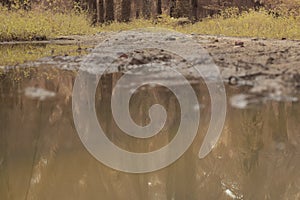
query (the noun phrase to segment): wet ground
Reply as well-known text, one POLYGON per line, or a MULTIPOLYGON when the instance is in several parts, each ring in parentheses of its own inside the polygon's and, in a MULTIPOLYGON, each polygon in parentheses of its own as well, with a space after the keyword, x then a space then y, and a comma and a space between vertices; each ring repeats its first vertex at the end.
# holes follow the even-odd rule
MULTIPOLYGON (((207 130, 210 118, 211 103, 207 88, 202 79, 193 77, 190 72, 186 74, 195 90, 200 106, 190 105, 201 112, 200 126, 195 141, 185 154, 177 161, 168 167, 155 172, 140 174, 132 174, 120 172, 107 167, 96 160, 84 147, 78 136, 74 124, 72 112, 72 92, 75 79, 81 62, 85 58, 81 55, 61 55, 46 57, 33 62, 26 62, 17 66, 4 66, 0 79, 0 199, 130 199, 169 200, 228 199, 300 199, 300 139, 298 117, 300 113, 300 104, 297 100, 297 79, 290 78, 298 74, 296 66, 300 59, 298 53, 299 43, 294 41, 269 41, 261 40, 222 38, 203 36, 194 36, 207 49, 221 69, 223 78, 231 83, 225 83, 228 104, 226 120, 220 139, 212 152, 202 159, 198 158, 199 149, 207 130), (271 56, 275 56, 273 63, 259 65, 271 56), (265 43, 262 51, 258 47, 259 43, 265 43), (289 45, 289 50, 281 52, 289 45), (257 54, 264 50, 264 55, 257 54), (268 87, 264 90, 258 90, 263 87, 268 87), (272 74, 276 70, 279 75, 272 74), (285 93, 286 88, 292 89, 285 93), (282 73, 283 67, 287 71, 282 73)), ((123 73, 134 65, 142 65, 152 62, 171 62, 177 66, 183 62, 181 58, 168 52, 161 52, 155 49, 121 54, 120 58, 116 63, 118 67, 102 77, 97 88, 96 103, 98 121, 107 134, 108 138, 123 149, 138 152, 146 152, 158 149, 170 142, 177 130, 180 119, 180 108, 174 94, 164 87, 152 85, 142 87, 134 93, 130 103, 131 116, 136 123, 142 125, 149 123, 148 113, 149 107, 155 103, 163 105, 167 111, 167 122, 160 133, 151 138, 143 140, 130 137, 120 130, 113 119, 110 104, 112 90, 123 73)))
MULTIPOLYGON (((194 40, 207 50, 220 70, 224 81, 234 85, 246 85, 251 87, 250 93, 269 95, 278 99, 284 98, 284 96, 289 96, 299 92, 300 78, 300 41, 293 41, 284 39, 280 40, 276 40, 255 38, 242 38, 219 36, 211 36, 192 34, 194 40)), ((50 41, 36 42, 8 42, 0 43, 1 58, 0 69, 0 73, 5 70, 6 66, 12 66, 16 65, 25 66, 38 66, 46 61, 51 62, 57 62, 58 65, 72 63, 82 59, 83 56, 90 52, 93 48, 113 35, 119 34, 114 32, 107 32, 98 34, 91 36, 67 36, 54 39, 50 41), (33 63, 29 63, 22 65, 25 61, 36 61, 33 63), (41 62, 35 60, 45 57, 41 62)), ((74 67, 76 70, 80 66, 74 67)))
POLYGON ((300 41, 280 40, 270 40, 254 38, 238 38, 222 37, 200 36, 195 36, 200 44, 208 51, 214 59, 215 63, 220 67, 223 78, 232 84, 241 85, 248 85, 253 86, 251 92, 257 94, 268 93, 277 96, 286 95, 299 92, 299 87, 300 45, 300 41))

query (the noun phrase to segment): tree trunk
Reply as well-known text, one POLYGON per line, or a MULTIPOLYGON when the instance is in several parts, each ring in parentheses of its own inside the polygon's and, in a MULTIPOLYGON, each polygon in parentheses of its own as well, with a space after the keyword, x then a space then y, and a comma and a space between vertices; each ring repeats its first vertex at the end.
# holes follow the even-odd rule
POLYGON ((191 18, 193 21, 197 21, 198 19, 198 0, 191 0, 192 11, 191 18))
POLYGON ((142 4, 143 8, 143 9, 142 13, 143 11, 143 16, 145 19, 149 19, 151 15, 151 9, 150 0, 143 0, 143 6, 142 4))
POLYGON ((139 17, 143 15, 141 14, 142 10, 142 3, 144 3, 140 0, 135 0, 133 1, 133 5, 132 8, 133 6, 132 12, 133 12, 132 16, 135 18, 141 18, 139 17))
POLYGON ((170 0, 170 11, 169 15, 172 17, 176 17, 176 0, 170 0))
POLYGON ((162 0, 157 0, 157 14, 160 15, 162 14, 162 0))
POLYGON ((114 19, 114 0, 105 0, 105 21, 108 22, 114 21, 115 17, 114 19))
POLYGON ((131 0, 122 0, 121 7, 121 13, 122 21, 128 22, 130 20, 131 6, 131 0))
MULTIPOLYGON (((94 23, 110 22, 115 20, 122 21, 128 21, 135 18, 139 18, 143 17, 147 19, 161 14, 168 15, 172 17, 189 17, 191 20, 196 21, 200 19, 216 13, 219 10, 210 9, 210 7, 214 8, 215 7, 223 8, 231 6, 237 6, 243 8, 251 8, 260 7, 261 5, 259 0, 246 0, 242 1, 238 0, 215 0, 211 1, 205 0, 74 0, 81 2, 86 2, 87 8, 93 16, 94 23)), ((13 0, 0 0, 0 4, 1 3, 6 5, 8 4, 13 0)))
POLYGON ((175 16, 178 17, 190 17, 191 9, 190 0, 177 0, 176 5, 176 9, 175 14, 176 12, 175 16))
POLYGON ((170 0, 161 0, 162 5, 161 6, 162 10, 162 14, 167 15, 171 14, 170 13, 170 0))
POLYGON ((96 12, 97 16, 96 14, 97 17, 96 22, 99 23, 103 23, 104 21, 104 7, 103 0, 96 0, 96 12))

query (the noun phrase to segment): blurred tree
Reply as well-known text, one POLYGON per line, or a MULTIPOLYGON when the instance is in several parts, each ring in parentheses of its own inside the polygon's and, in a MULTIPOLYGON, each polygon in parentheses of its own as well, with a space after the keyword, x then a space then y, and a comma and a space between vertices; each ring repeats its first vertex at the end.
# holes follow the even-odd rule
POLYGON ((129 22, 128 21, 130 20, 131 8, 131 0, 122 0, 121 7, 121 15, 122 19, 121 21, 129 22))
POLYGON ((109 22, 114 21, 114 1, 112 0, 105 0, 105 21, 109 22))
POLYGON ((177 0, 175 10, 175 17, 190 17, 191 11, 191 9, 190 0, 177 0))
POLYGON ((169 11, 170 11, 169 15, 172 17, 175 17, 176 15, 176 0, 170 0, 169 7, 170 7, 169 11))
POLYGON ((192 12, 191 17, 193 21, 197 21, 198 19, 198 0, 191 0, 191 2, 192 12))
POLYGON ((99 23, 103 23, 104 21, 104 4, 103 0, 96 0, 97 2, 97 22, 99 23))
POLYGON ((160 15, 162 14, 162 0, 157 0, 157 14, 160 15))
POLYGON ((150 18, 151 14, 151 7, 150 0, 143 0, 143 9, 142 7, 143 13, 143 17, 147 19, 150 18))

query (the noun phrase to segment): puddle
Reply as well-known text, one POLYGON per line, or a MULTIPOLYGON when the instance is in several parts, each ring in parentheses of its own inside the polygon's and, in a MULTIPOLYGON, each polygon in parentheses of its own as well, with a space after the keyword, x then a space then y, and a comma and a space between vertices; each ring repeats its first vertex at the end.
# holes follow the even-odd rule
MULTIPOLYGON (((172 92, 164 87, 152 84, 141 87, 134 91, 129 103, 129 108, 132 119, 138 125, 145 126, 151 122, 148 112, 152 105, 160 103, 166 110, 167 121, 157 135, 140 139, 127 135, 119 128, 112 115, 111 104, 113 89, 123 73, 133 69, 138 71, 142 66, 146 66, 150 76, 141 78, 138 74, 129 74, 130 82, 122 85, 125 91, 129 86, 136 85, 139 80, 163 79, 167 83, 176 84, 177 89, 184 86, 176 77, 164 71, 167 66, 181 70, 185 76, 191 78, 190 82, 200 104, 188 106, 192 112, 200 112, 199 126, 195 140, 185 153, 175 162, 169 166, 154 172, 138 174, 132 174, 113 170, 95 159, 85 148, 76 131, 73 118, 72 103, 73 88, 80 64, 84 59, 83 55, 89 52, 88 47, 74 45, 34 44, 2 45, 0 49, 2 58, 0 73, 0 199, 93 199, 172 200, 227 199, 300 199, 300 141, 298 117, 300 112, 300 104, 295 97, 282 97, 281 93, 253 93, 248 86, 241 87, 226 85, 227 101, 227 114, 224 128, 216 146, 205 158, 199 159, 198 154, 209 126, 212 106, 207 87, 200 78, 194 76, 195 72, 187 65, 185 60, 170 52, 148 47, 137 51, 129 52, 121 48, 117 48, 108 41, 115 51, 117 59, 101 79, 96 89, 95 100, 96 116, 108 139, 122 149, 132 152, 145 153, 158 150, 167 145, 175 138, 181 117, 181 112, 178 100, 172 92), (133 76, 137 82, 132 81, 133 76)), ((105 66, 112 57, 99 46, 89 60, 93 65, 85 69, 93 74, 102 70, 99 63, 105 66)), ((144 40, 137 40, 136 36, 145 37, 142 33, 134 33, 134 37, 124 34, 129 44, 140 42, 144 44, 144 40)), ((81 97, 87 96, 87 91, 80 90, 81 97)), ((186 43, 185 38, 178 38, 179 42, 186 43)), ((187 128, 185 133, 189 134, 192 128, 187 128)), ((270 91, 262 87, 262 91, 270 91)), ((85 122, 90 122, 88 116, 85 122)), ((173 39, 168 42, 172 45, 173 39)), ((185 53, 189 52, 181 49, 185 53)))
MULTIPOLYGON (((300 142, 299 125, 300 103, 291 101, 282 102, 269 100, 254 104, 248 107, 245 102, 235 107, 231 105, 232 98, 246 91, 243 87, 226 86, 228 107, 225 125, 217 145, 209 155, 203 159, 198 159, 198 152, 207 130, 210 117, 210 100, 206 86, 200 81, 192 83, 201 106, 190 105, 201 112, 200 125, 195 141, 185 154, 173 164, 156 172, 141 174, 132 174, 116 171, 105 166, 92 157, 82 144, 75 130, 72 112, 72 90, 77 71, 65 69, 41 64, 37 67, 9 69, 0 78, 0 199, 105 199, 109 200, 122 199, 176 200, 223 199, 298 199, 300 195, 300 142)), ((167 112, 167 121, 161 132, 153 137, 145 139, 134 138, 122 133, 113 120, 110 105, 112 89, 122 74, 112 73, 104 76, 98 86, 96 96, 96 108, 98 119, 108 138, 121 148, 136 152, 147 152, 156 150, 167 144, 173 139, 180 119, 180 111, 178 102, 173 94, 165 88, 152 85, 143 87, 136 91, 130 101, 130 110, 133 120, 141 126, 149 123, 148 111, 150 106, 156 103, 163 105, 167 112)))

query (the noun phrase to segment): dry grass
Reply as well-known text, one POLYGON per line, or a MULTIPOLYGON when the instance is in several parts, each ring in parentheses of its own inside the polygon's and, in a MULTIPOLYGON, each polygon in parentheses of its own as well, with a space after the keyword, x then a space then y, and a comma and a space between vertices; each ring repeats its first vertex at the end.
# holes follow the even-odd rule
POLYGON ((127 30, 152 26, 172 29, 180 32, 189 33, 193 33, 215 35, 220 35, 244 37, 276 38, 279 39, 283 38, 294 39, 300 39, 300 16, 290 15, 275 16, 266 10, 255 11, 251 10, 240 14, 234 9, 224 10, 220 15, 209 18, 207 18, 200 22, 194 24, 178 25, 178 20, 165 16, 154 24, 153 21, 147 20, 137 20, 127 23, 115 23, 97 28, 98 31, 112 31, 127 30))
POLYGON ((285 15, 279 16, 275 16, 271 14, 265 10, 255 11, 251 10, 238 15, 232 15, 225 18, 221 15, 210 19, 206 19, 202 22, 197 23, 193 25, 179 28, 180 31, 187 32, 191 32, 203 34, 224 35, 230 36, 249 37, 272 38, 277 38, 300 39, 300 17, 298 16, 285 15))
POLYGON ((43 39, 65 35, 82 35, 91 33, 95 31, 91 26, 86 14, 84 13, 76 13, 75 11, 71 11, 67 13, 62 13, 56 12, 35 10, 29 11, 24 10, 20 9, 16 10, 9 10, 3 7, 0 7, 0 41, 23 40, 30 40, 43 39))
POLYGON ((115 22, 107 25, 103 25, 96 27, 92 27, 86 13, 71 11, 66 14, 58 12, 45 11, 41 12, 38 10, 26 11, 22 10, 10 11, 0 6, 0 41, 23 40, 32 40, 42 38, 50 38, 65 35, 83 35, 106 31, 115 31, 126 30, 149 27, 158 27, 167 28, 186 33, 208 34, 247 37, 277 38, 300 39, 300 17, 297 13, 297 10, 289 10, 289 12, 279 11, 275 11, 280 16, 275 16, 266 10, 255 11, 251 10, 246 12, 240 13, 233 9, 224 10, 220 15, 204 19, 203 21, 194 24, 178 25, 178 20, 165 16, 158 20, 134 20, 128 23, 123 23, 115 22))

